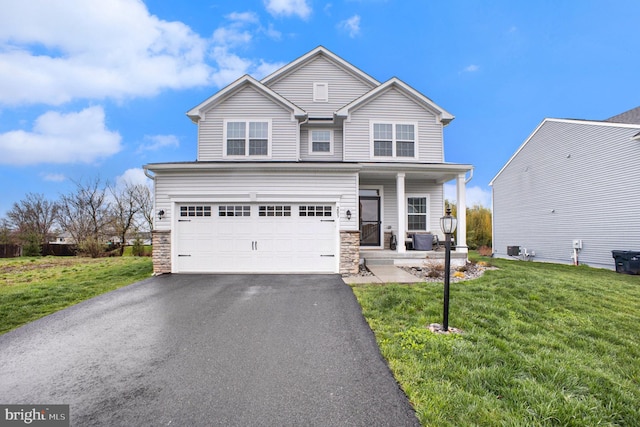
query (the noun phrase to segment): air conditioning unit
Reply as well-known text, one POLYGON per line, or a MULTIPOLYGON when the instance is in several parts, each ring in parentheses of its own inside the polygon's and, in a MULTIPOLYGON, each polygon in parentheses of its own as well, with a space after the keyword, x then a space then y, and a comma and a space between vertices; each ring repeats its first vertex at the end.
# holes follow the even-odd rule
POLYGON ((519 256, 520 254, 520 247, 518 246, 508 246, 507 249, 507 255, 510 256, 519 256))

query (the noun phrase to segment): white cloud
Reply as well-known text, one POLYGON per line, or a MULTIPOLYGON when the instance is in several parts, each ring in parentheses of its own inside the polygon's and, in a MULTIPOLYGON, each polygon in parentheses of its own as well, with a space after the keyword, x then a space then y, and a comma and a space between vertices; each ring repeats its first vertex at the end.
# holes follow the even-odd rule
POLYGON ((296 15, 302 19, 306 19, 311 15, 312 10, 307 1, 308 0, 265 0, 264 3, 268 12, 274 16, 289 16, 296 15))
POLYGON ((52 111, 46 113, 37 118, 31 132, 20 130, 0 134, 0 163, 15 165, 29 165, 45 163, 92 163, 99 159, 112 155, 120 151, 121 136, 116 132, 109 131, 105 125, 105 115, 102 107, 88 107, 81 111, 64 114, 52 111))
POLYGON ((232 13, 226 16, 228 22, 215 30, 212 38, 213 44, 210 54, 218 66, 212 77, 213 82, 217 87, 222 87, 234 81, 245 74, 250 74, 258 80, 285 65, 281 63, 271 63, 261 59, 244 58, 235 53, 236 50, 250 45, 253 40, 255 34, 266 34, 269 38, 279 39, 282 35, 271 26, 265 29, 260 23, 257 15, 248 12, 244 13, 232 13))
POLYGON ((152 186, 152 182, 145 174, 143 169, 139 168, 133 168, 126 170, 123 174, 116 177, 116 186, 120 188, 128 184, 133 185, 146 185, 150 187, 152 186))
POLYGON ((178 138, 174 135, 144 135, 144 143, 139 146, 138 152, 149 151, 156 151, 160 149, 167 148, 175 148, 179 147, 180 143, 178 138))
POLYGON ((479 71, 480 66, 473 64, 471 64, 463 69, 463 72, 475 72, 479 71))
POLYGON ((49 174, 41 174, 42 178, 46 181, 55 182, 61 182, 66 180, 67 179, 65 175, 63 174, 47 173, 49 174))
POLYGON ((361 19, 359 15, 355 15, 341 22, 340 22, 337 27, 347 32, 351 38, 353 38, 360 34, 360 19, 361 19))
MULTIPOLYGON (((470 207, 478 205, 488 208, 491 208, 491 191, 487 189, 477 186, 466 186, 466 206, 470 207)), ((446 199, 454 203, 457 199, 456 184, 447 183, 444 187, 445 199, 446 199)))
POLYGON ((81 0, 69 0, 62 2, 52 2, 48 0, 30 0, 27 5, 16 2, 5 3, 0 18, 0 94, 0 103, 8 105, 31 104, 37 103, 57 105, 79 98, 88 99, 115 98, 152 95, 165 88, 177 89, 205 84, 210 81, 211 67, 204 62, 207 42, 182 23, 164 21, 150 14, 142 2, 134 0, 114 0, 98 3, 81 0))

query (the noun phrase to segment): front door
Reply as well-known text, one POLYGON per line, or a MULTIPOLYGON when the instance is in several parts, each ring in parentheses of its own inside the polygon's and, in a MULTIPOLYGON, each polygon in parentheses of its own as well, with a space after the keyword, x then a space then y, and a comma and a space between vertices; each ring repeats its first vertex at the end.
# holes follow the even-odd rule
POLYGON ((360 196, 359 198, 360 210, 359 208, 360 216, 359 220, 360 228, 360 246, 375 246, 379 247, 381 242, 380 200, 380 196, 360 196))

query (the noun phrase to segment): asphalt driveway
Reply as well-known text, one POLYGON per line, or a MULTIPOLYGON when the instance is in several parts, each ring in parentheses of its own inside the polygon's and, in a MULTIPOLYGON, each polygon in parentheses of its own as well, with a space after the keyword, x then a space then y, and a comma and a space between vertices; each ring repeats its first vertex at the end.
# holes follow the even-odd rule
POLYGON ((380 355, 373 336, 351 291, 337 275, 166 275, 147 280, 84 302, 0 336, 0 404, 70 404, 72 425, 139 426, 143 425, 212 426, 413 426, 419 424, 411 407, 380 355))

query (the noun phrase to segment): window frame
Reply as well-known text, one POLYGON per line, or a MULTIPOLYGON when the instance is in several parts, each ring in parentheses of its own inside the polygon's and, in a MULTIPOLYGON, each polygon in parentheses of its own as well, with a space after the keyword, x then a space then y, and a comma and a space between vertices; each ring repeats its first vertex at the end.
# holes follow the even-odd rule
POLYGON ((271 158, 272 152, 272 123, 271 119, 257 118, 245 119, 247 118, 234 118, 232 119, 224 119, 223 124, 223 144, 222 151, 223 158, 242 159, 250 158, 263 159, 267 159, 271 158), (267 123, 267 154, 250 154, 251 146, 251 140, 256 138, 251 138, 251 123, 267 123), (228 129, 229 123, 244 123, 244 154, 228 154, 228 143, 229 139, 228 134, 228 129))
POLYGON ((405 194, 406 200, 405 199, 406 206, 406 224, 407 232, 430 232, 430 198, 428 194, 411 193, 413 194, 405 194), (413 198, 421 198, 425 199, 425 213, 409 213, 409 199, 413 198), (409 225, 409 217, 413 215, 419 215, 425 217, 425 229, 411 229, 409 225))
POLYGON ((418 143, 419 139, 418 134, 418 122, 397 121, 373 120, 370 123, 370 159, 397 160, 404 159, 411 160, 415 160, 419 158, 418 149, 418 143), (391 140, 392 152, 390 156, 386 155, 383 156, 375 154, 375 142, 377 141, 375 138, 375 125, 392 125, 392 138, 391 140), (408 125, 413 126, 413 156, 398 156, 398 143, 407 142, 410 140, 398 139, 397 128, 400 125, 408 125))
MULTIPOLYGON (((333 129, 319 128, 312 128, 308 130, 308 155, 320 156, 324 155, 326 156, 334 154, 334 134, 333 129), (313 151, 313 132, 329 132, 329 151, 313 151)), ((325 140, 321 142, 326 142, 325 140)))

